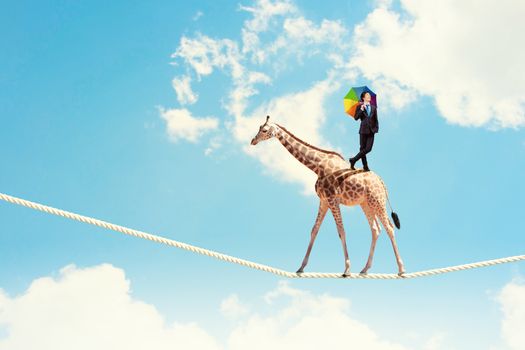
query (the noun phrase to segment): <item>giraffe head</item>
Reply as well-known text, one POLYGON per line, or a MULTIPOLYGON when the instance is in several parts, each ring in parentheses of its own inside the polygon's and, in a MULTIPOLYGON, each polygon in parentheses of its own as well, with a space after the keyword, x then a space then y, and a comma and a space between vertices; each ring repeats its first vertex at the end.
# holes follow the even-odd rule
POLYGON ((271 138, 275 136, 276 134, 277 127, 272 123, 268 123, 268 119, 271 117, 267 116, 265 123, 260 126, 257 134, 251 141, 251 145, 256 145, 258 142, 266 140, 271 138))

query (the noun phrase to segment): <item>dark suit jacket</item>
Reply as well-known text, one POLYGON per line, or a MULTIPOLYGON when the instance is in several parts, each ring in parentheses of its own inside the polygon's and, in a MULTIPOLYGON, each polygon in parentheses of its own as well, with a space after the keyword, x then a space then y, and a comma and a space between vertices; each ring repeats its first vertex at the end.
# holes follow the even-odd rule
POLYGON ((362 111, 360 106, 357 107, 354 117, 355 120, 361 120, 359 132, 360 134, 364 134, 377 133, 379 129, 378 117, 377 116, 377 108, 371 104, 371 114, 372 115, 368 116, 366 108, 362 111))

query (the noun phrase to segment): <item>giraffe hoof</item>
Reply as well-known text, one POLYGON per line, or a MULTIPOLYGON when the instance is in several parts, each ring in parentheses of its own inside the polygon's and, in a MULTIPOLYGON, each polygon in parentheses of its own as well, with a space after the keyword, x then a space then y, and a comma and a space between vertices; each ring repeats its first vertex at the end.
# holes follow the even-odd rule
POLYGON ((362 275, 366 275, 367 273, 367 269, 363 269, 360 273, 362 275))
POLYGON ((405 275, 405 271, 402 271, 398 273, 399 278, 400 277, 404 277, 402 278, 407 277, 405 275))
POLYGON ((303 273, 305 271, 301 268, 297 270, 296 273, 299 274, 303 273))

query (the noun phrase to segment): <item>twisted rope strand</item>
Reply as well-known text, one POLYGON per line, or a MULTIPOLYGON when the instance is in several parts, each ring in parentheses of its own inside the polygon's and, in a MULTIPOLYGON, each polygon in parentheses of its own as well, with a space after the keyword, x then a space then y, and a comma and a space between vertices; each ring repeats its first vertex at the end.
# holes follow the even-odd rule
POLYGON ((0 199, 15 204, 74 220, 144 239, 215 258, 221 260, 274 274, 280 276, 290 278, 337 278, 360 279, 401 279, 422 277, 488 266, 525 260, 525 255, 514 256, 472 263, 422 271, 409 273, 403 275, 378 273, 366 274, 351 273, 345 277, 340 273, 322 273, 314 272, 298 274, 280 269, 224 254, 177 241, 148 233, 132 229, 104 221, 59 209, 26 200, 5 194, 0 193, 0 199))

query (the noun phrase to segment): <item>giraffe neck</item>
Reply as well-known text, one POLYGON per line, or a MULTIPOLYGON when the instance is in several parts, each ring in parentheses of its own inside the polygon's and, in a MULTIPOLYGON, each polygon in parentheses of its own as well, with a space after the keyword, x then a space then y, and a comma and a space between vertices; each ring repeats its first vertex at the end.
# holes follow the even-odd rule
POLYGON ((334 157, 340 158, 340 156, 332 154, 335 152, 328 152, 317 148, 304 142, 279 125, 279 127, 275 136, 288 151, 300 162, 319 176, 320 178, 329 172, 329 164, 331 167, 334 163, 330 160, 334 157))

